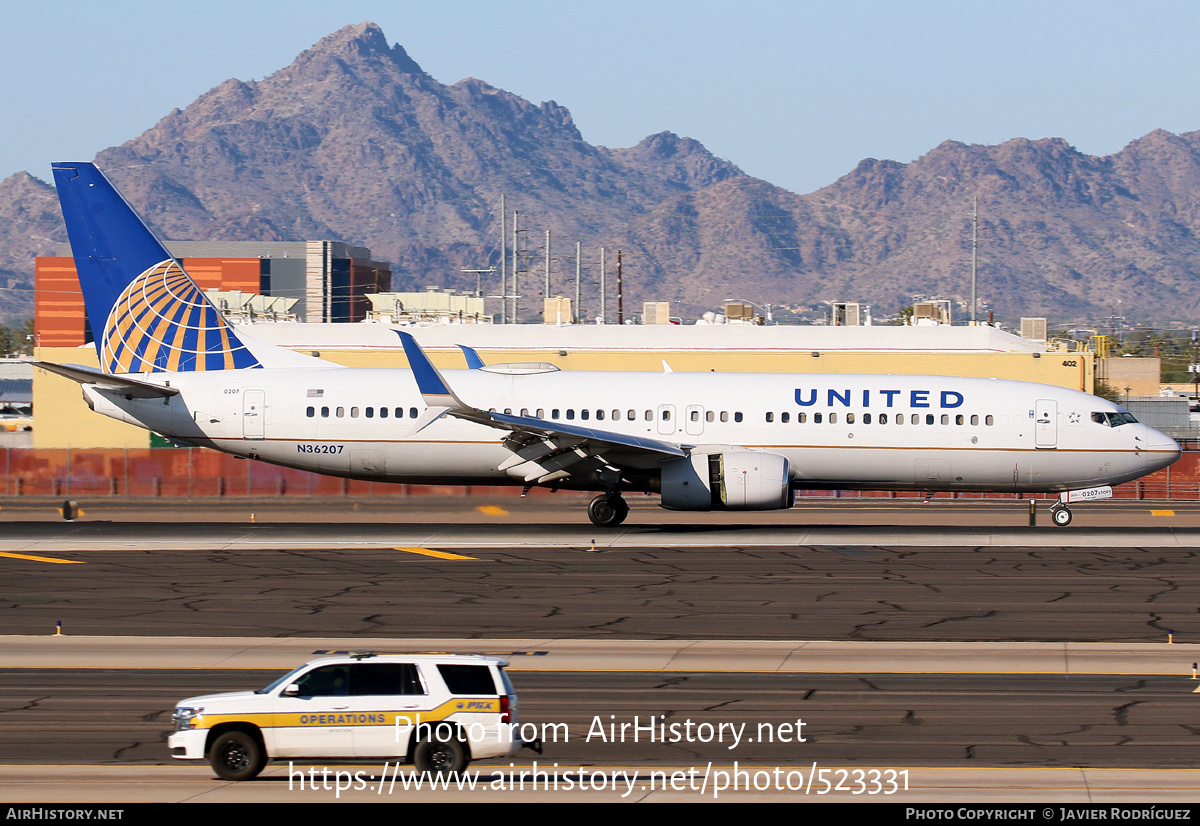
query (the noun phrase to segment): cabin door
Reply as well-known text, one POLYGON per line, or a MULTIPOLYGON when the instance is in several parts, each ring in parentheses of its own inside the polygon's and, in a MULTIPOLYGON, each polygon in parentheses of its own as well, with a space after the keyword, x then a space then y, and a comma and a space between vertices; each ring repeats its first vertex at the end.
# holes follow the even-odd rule
POLYGON ((243 439, 263 439, 265 424, 265 390, 246 390, 243 394, 243 439))
POLYGON ((1057 449, 1057 439, 1058 417, 1057 404, 1055 400, 1040 399, 1036 401, 1035 412, 1035 446, 1040 449, 1057 449))

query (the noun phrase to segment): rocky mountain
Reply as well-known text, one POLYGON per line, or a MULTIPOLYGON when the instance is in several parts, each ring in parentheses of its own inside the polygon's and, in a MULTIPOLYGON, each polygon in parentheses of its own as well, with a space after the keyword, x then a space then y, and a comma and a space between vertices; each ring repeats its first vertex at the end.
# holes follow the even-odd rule
MULTIPOLYGON (((1082 155, 1060 139, 1010 141, 993 147, 946 142, 910 164, 868 159, 831 186, 803 196, 746 175, 693 140, 662 132, 626 149, 585 143, 566 109, 553 102, 536 105, 473 78, 447 86, 433 79, 374 25, 366 22, 334 33, 261 82, 226 81, 124 145, 103 151, 95 159, 160 234, 170 239, 336 239, 369 246, 377 257, 393 262, 396 287, 475 285, 457 270, 497 263, 500 193, 520 212, 530 274, 522 289, 528 309, 540 298, 543 230, 554 235, 554 292, 572 292, 574 241, 583 241, 586 272, 585 309, 594 313, 599 246, 623 250, 627 308, 638 310, 642 299, 670 299, 680 313, 716 308, 726 297, 801 306, 827 300, 865 300, 882 316, 925 296, 966 300, 969 296, 971 198, 980 198, 980 297, 1002 316, 1047 315, 1058 321, 1106 317, 1119 298, 1122 315, 1182 319, 1200 318, 1194 287, 1200 284, 1200 134, 1151 133, 1108 158, 1082 155)), ((16 288, 0 291, 8 315, 28 314, 27 292, 34 254, 48 254, 63 234, 51 188, 22 173, 0 183, 0 277, 16 288)))
POLYGON ((52 253, 55 241, 65 240, 65 233, 53 188, 22 171, 0 182, 0 325, 18 323, 33 316, 33 287, 34 259, 36 255, 52 253))

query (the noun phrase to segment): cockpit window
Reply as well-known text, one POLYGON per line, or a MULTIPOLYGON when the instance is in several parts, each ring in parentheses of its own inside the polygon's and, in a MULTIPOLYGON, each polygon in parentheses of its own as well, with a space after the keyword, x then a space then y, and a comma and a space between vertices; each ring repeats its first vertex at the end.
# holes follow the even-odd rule
POLYGON ((1106 412, 1096 411, 1091 413, 1091 418, 1093 422, 1110 427, 1118 427, 1125 424, 1130 424, 1137 423, 1136 418, 1130 413, 1126 411, 1116 412, 1106 412))

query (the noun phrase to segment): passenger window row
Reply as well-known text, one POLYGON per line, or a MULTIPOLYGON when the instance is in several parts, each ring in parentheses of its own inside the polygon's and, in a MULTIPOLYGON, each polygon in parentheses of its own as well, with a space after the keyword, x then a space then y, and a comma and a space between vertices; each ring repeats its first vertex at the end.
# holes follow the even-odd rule
MULTIPOLYGON (((913 413, 908 416, 908 422, 914 425, 920 424, 923 418, 925 425, 948 425, 952 424, 960 426, 968 423, 972 426, 979 426, 981 417, 974 414, 968 417, 963 414, 950 415, 920 414, 913 413)), ((903 425, 907 421, 904 413, 896 413, 891 417, 886 413, 873 414, 864 412, 861 416, 861 424, 868 425, 875 423, 885 426, 890 421, 896 425, 903 425)), ((819 424, 824 422, 835 424, 839 422, 839 415, 836 411, 825 414, 817 412, 812 414, 812 423, 819 424)), ((806 412, 795 413, 796 423, 803 424, 808 422, 810 415, 806 412)), ((847 424, 854 424, 859 420, 854 412, 847 412, 843 421, 847 424)), ((783 412, 778 415, 778 421, 785 424, 790 422, 790 413, 783 412)), ((983 417, 984 426, 994 426, 994 415, 987 415, 983 417)), ((765 417, 766 423, 774 423, 777 415, 773 412, 766 412, 765 417)))
MULTIPOLYGON (((401 407, 395 407, 393 413, 389 414, 389 408, 383 407, 378 408, 372 407, 360 408, 356 406, 350 407, 338 406, 334 408, 323 406, 319 409, 319 417, 324 418, 334 417, 339 418, 345 418, 348 410, 350 418, 358 418, 362 416, 369 419, 377 417, 386 420, 390 414, 393 418, 400 419, 405 417, 406 409, 401 407)), ((419 417, 419 410, 415 407, 407 408, 407 418, 415 419, 419 417)), ((305 413, 308 418, 318 417, 318 409, 312 406, 308 406, 305 413)))
MULTIPOLYGON (((419 418, 420 412, 417 407, 406 408, 323 406, 319 408, 308 406, 305 413, 308 418, 361 418, 419 418)), ((550 420, 607 420, 619 421, 623 419, 633 421, 638 418, 635 410, 582 410, 553 408, 550 412, 550 420)), ((924 424, 965 425, 978 426, 981 419, 980 415, 946 414, 924 414, 924 424)), ((865 413, 861 415, 861 424, 868 425, 873 423, 903 425, 906 421, 906 414, 865 413)), ((731 420, 738 424, 743 421, 743 412, 716 411, 708 410, 703 412, 705 421, 711 423, 717 420, 725 424, 731 420)), ((837 411, 825 414, 818 412, 810 414, 815 424, 840 422, 837 411)), ((788 412, 776 413, 772 411, 765 414, 766 423, 790 423, 792 415, 788 412)), ((520 408, 519 416, 545 419, 545 409, 538 408, 532 412, 527 408, 520 408)), ((799 412, 795 414, 795 423, 804 424, 809 421, 809 412, 799 412)), ((854 424, 859 420, 852 411, 844 414, 844 424, 854 424)), ((687 411, 690 421, 699 422, 701 412, 698 408, 687 411)), ((907 420, 914 425, 921 424, 922 414, 911 413, 907 420)), ((672 409, 661 409, 662 421, 671 421, 672 409)), ((644 421, 655 421, 654 410, 644 410, 644 421)), ((994 416, 987 415, 982 418, 985 426, 994 426, 994 416)), ((513 408, 504 408, 504 414, 513 414, 513 408)), ((1093 414, 1093 421, 1100 421, 1100 415, 1093 414)), ((1113 426, 1126 422, 1118 420, 1113 426)), ((1110 414, 1114 419, 1121 414, 1110 414)), ((489 412, 498 412, 494 407, 489 412)))
MULTIPOLYGON (((624 411, 617 409, 608 410, 600 409, 595 410, 570 408, 566 409, 554 408, 550 410, 549 420, 590 420, 635 421, 639 418, 637 411, 632 409, 624 411)), ((731 415, 734 422, 743 422, 743 414, 739 412, 731 413, 722 410, 719 414, 720 422, 729 422, 731 415)), ((645 410, 642 418, 649 423, 655 421, 655 411, 645 410)), ((663 421, 672 421, 672 409, 661 409, 661 417, 663 421)), ((546 419, 545 409, 539 407, 532 414, 535 418, 546 419)), ((718 414, 711 410, 705 412, 705 420, 712 423, 718 414)), ((700 412, 697 408, 689 411, 691 421, 699 421, 700 412)), ((529 408, 521 408, 519 416, 527 417, 531 415, 529 408)), ((511 415, 514 409, 504 408, 503 413, 511 415)), ((491 408, 489 412, 500 412, 495 408, 491 408)))

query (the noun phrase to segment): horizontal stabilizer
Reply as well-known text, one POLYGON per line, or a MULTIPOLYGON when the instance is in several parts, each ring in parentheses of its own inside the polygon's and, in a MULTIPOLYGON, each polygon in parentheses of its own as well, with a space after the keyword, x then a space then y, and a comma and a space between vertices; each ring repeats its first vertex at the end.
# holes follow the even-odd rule
POLYGON ((180 394, 178 389, 137 380, 121 375, 106 374, 94 368, 81 365, 69 365, 36 361, 35 366, 85 385, 92 386, 100 390, 116 392, 128 398, 167 398, 180 394))

